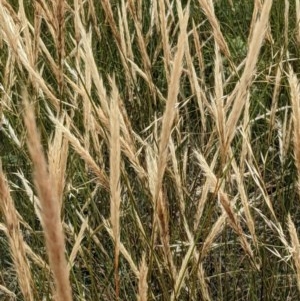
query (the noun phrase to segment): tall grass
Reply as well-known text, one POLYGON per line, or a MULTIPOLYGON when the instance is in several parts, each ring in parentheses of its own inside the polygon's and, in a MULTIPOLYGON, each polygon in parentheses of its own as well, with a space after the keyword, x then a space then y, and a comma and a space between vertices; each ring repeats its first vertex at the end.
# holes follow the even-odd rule
POLYGON ((1 158, 0 181, 0 300, 296 300, 300 298, 299 227, 300 140, 299 73, 299 1, 207 1, 134 0, 98 1, 0 1, 0 152, 1 158))

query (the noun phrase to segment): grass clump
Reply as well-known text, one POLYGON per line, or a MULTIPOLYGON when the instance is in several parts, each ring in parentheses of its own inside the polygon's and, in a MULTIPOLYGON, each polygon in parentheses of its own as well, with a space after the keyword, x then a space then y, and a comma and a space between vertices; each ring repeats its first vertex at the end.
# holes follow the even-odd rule
POLYGON ((1 300, 206 300, 295 300, 300 297, 299 228, 300 127, 299 86, 299 1, 185 1, 136 1, 132 0, 102 1, 1 1, 0 6, 0 127, 0 186, 1 300))

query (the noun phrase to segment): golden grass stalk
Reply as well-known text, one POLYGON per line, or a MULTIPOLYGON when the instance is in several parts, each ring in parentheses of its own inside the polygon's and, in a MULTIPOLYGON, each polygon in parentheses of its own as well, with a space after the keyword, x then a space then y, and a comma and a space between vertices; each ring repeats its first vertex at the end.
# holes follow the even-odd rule
POLYGON ((247 98, 246 99, 247 92, 251 84, 252 80, 255 70, 258 58, 259 52, 261 48, 266 31, 270 12, 273 0, 266 0, 263 5, 260 17, 256 22, 254 26, 253 33, 250 40, 246 60, 244 71, 240 79, 231 95, 229 96, 228 103, 231 103, 234 98, 234 102, 231 111, 226 123, 226 147, 228 148, 236 132, 236 125, 239 119, 247 98))
POLYGON ((214 38, 216 41, 221 51, 226 57, 230 58, 230 52, 228 46, 224 37, 221 31, 220 26, 215 14, 212 0, 198 0, 199 3, 212 27, 214 38))
POLYGON ((121 49, 121 40, 117 25, 114 19, 113 13, 110 1, 108 0, 105 0, 101 1, 101 4, 105 13, 106 19, 110 27, 111 27, 112 33, 119 49, 121 49))
POLYGON ((59 70, 58 71, 58 75, 57 82, 58 80, 59 93, 60 97, 62 97, 64 88, 64 68, 65 46, 65 29, 64 31, 65 25, 64 27, 65 19, 65 0, 56 0, 52 3, 54 3, 54 15, 56 16, 55 20, 56 38, 56 46, 59 70))
POLYGON ((18 215, 11 197, 7 180, 4 175, 2 169, 0 162, 0 208, 4 217, 7 231, 5 231, 9 241, 12 257, 17 274, 20 287, 22 293, 26 301, 34 301, 33 290, 33 284, 29 264, 26 257, 25 244, 21 231, 19 223, 18 215))
MULTIPOLYGON (((205 96, 199 83, 199 79, 194 64, 193 59, 191 55, 191 51, 188 39, 186 39, 185 44, 185 57, 188 69, 188 75, 192 92, 196 97, 201 116, 200 120, 202 125, 203 131, 204 133, 206 130, 205 116, 204 109, 204 102, 205 96)), ((200 44, 199 37, 196 31, 195 24, 193 24, 193 28, 192 32, 193 34, 194 42, 197 52, 199 63, 201 65, 201 69, 199 70, 204 70, 204 66, 202 66, 203 61, 202 58, 202 54, 200 44)))
POLYGON ((300 43, 300 0, 295 0, 296 6, 296 11, 295 9, 296 17, 296 21, 297 27, 296 31, 295 35, 296 33, 296 39, 299 47, 300 43))
MULTIPOLYGON (((187 7, 184 17, 180 21, 180 33, 177 45, 177 51, 175 55, 173 67, 170 77, 170 82, 166 106, 162 122, 162 127, 159 145, 159 149, 157 165, 157 172, 155 184, 154 202, 157 213, 160 231, 160 237, 162 242, 165 255, 172 273, 173 279, 176 279, 176 275, 177 273, 172 258, 170 247, 170 242, 167 211, 168 212, 166 200, 162 191, 162 182, 167 162, 168 150, 168 145, 175 116, 176 110, 175 106, 179 90, 180 78, 182 70, 182 63, 184 52, 184 48, 186 36, 187 25, 189 14, 189 7, 187 7)), ((181 7, 179 2, 177 2, 178 11, 180 12, 181 7)))
POLYGON ((49 116, 54 124, 61 129, 65 136, 69 141, 72 145, 74 149, 80 156, 85 162, 91 170, 96 176, 99 183, 104 189, 108 190, 109 188, 109 182, 107 176, 101 169, 94 160, 87 150, 83 147, 78 139, 71 133, 69 129, 65 126, 57 119, 53 116, 49 116))
MULTIPOLYGON (((272 103, 270 115, 270 131, 271 133, 275 126, 275 117, 278 105, 278 102, 280 93, 282 76, 283 71, 282 66, 283 68, 283 63, 281 59, 277 67, 275 79, 274 88, 272 98, 272 103)), ((280 56, 282 56, 282 52, 284 51, 281 51, 280 56)))
POLYGON ((256 248, 258 249, 258 242, 256 234, 255 226, 253 218, 251 214, 249 203, 249 202, 245 188, 244 182, 243 181, 242 172, 237 166, 235 161, 233 159, 232 164, 232 166, 234 170, 236 177, 237 184, 239 193, 243 206, 245 213, 246 223, 250 232, 253 241, 256 248))
POLYGON ((139 270, 138 289, 137 301, 147 301, 148 299, 148 286, 147 279, 148 269, 145 257, 145 253, 142 258, 142 259, 139 270))
POLYGON ((41 145, 40 138, 37 128, 34 115, 34 108, 29 105, 26 93, 24 93, 23 97, 25 109, 24 120, 28 133, 27 138, 28 148, 33 165, 34 173, 34 180, 41 207, 42 226, 44 231, 46 245, 50 266, 52 271, 55 284, 55 289, 54 293, 56 301, 71 301, 72 299, 71 288, 69 280, 69 272, 65 255, 65 246, 64 235, 60 213, 60 204, 57 195, 57 191, 54 191, 51 176, 49 175, 47 162, 41 145))
POLYGON ((293 146, 295 164, 297 169, 298 183, 298 193, 300 193, 300 85, 296 75, 293 70, 291 66, 289 64, 288 83, 289 81, 291 99, 292 109, 293 131, 293 146))
MULTIPOLYGON (((262 5, 262 0, 255 0, 254 3, 254 9, 253 11, 251 23, 249 27, 250 29, 249 39, 251 39, 253 32, 255 26, 254 25, 257 21, 257 19, 261 12, 263 4, 262 5)), ((268 25, 266 36, 267 40, 271 43, 273 43, 273 39, 270 26, 268 25)))
POLYGON ((36 65, 38 57, 39 51, 39 42, 41 30, 41 20, 42 22, 41 14, 42 10, 40 5, 39 5, 37 1, 34 6, 34 32, 33 51, 33 64, 36 65))
POLYGON ((120 239, 120 206, 121 202, 120 181, 120 162, 121 158, 120 137, 119 107, 118 102, 119 97, 118 90, 114 81, 114 79, 111 80, 112 90, 111 94, 110 115, 110 181, 110 187, 111 199, 110 203, 111 221, 114 238, 115 245, 114 266, 115 287, 116 291, 116 300, 120 299, 119 298, 120 285, 119 270, 120 239))
POLYGON ((29 55, 27 52, 28 46, 26 47, 23 41, 20 36, 20 27, 19 20, 15 20, 2 1, 0 4, 0 22, 1 26, 0 31, 9 47, 17 62, 21 64, 26 69, 29 74, 30 78, 35 81, 35 86, 36 90, 39 87, 48 97, 54 107, 58 110, 59 106, 59 101, 53 93, 50 88, 45 82, 41 75, 35 70, 35 66, 32 65, 33 62, 30 59, 31 51, 29 55))
POLYGON ((291 239, 291 243, 292 249, 290 250, 296 269, 296 274, 298 290, 300 291, 300 246, 299 239, 297 233, 297 231, 293 222, 290 215, 288 215, 288 226, 289 232, 291 239))
POLYGON ((75 261, 75 259, 79 250, 82 250, 81 243, 84 237, 85 232, 88 228, 88 218, 85 218, 85 219, 82 224, 79 232, 78 235, 75 235, 75 242, 73 245, 73 247, 69 257, 69 258, 68 266, 70 270, 73 266, 75 261))
POLYGON ((289 21, 290 17, 289 12, 289 0, 285 0, 284 17, 284 45, 287 49, 288 46, 289 40, 289 21))
MULTIPOLYGON (((211 191, 217 193, 219 201, 227 215, 229 224, 236 233, 240 239, 241 245, 246 253, 248 254, 251 259, 253 259, 253 252, 247 240, 239 221, 238 215, 234 212, 233 205, 227 195, 219 185, 219 182, 217 178, 206 161, 202 154, 196 151, 195 150, 195 155, 199 163, 207 178, 209 178, 211 182, 210 181, 211 191)), ((218 229, 214 230, 217 232, 218 229)))
POLYGON ((54 185, 53 189, 56 191, 58 200, 59 200, 60 206, 62 205, 64 188, 65 184, 65 176, 67 163, 68 151, 68 141, 63 135, 62 128, 56 127, 53 139, 49 144, 48 159, 49 168, 49 172, 51 179, 52 184, 54 185))
POLYGON ((170 69, 169 71, 170 65, 170 49, 169 38, 169 34, 167 26, 167 22, 165 5, 165 1, 164 0, 160 0, 158 1, 159 13, 159 26, 161 33, 162 38, 162 42, 164 57, 164 63, 167 81, 169 82, 170 78, 170 69))
POLYGON ((219 136, 220 146, 221 168, 224 168, 226 161, 226 139, 225 120, 226 112, 224 108, 223 81, 222 77, 223 75, 223 70, 222 59, 219 47, 217 43, 215 43, 215 62, 214 75, 215 85, 214 83, 215 100, 212 104, 213 111, 215 116, 217 130, 219 136))
POLYGON ((250 163, 252 161, 252 157, 249 154, 249 153, 248 149, 251 148, 249 141, 251 141, 251 127, 249 126, 250 118, 250 93, 248 92, 246 96, 246 99, 243 117, 243 122, 242 127, 240 131, 242 135, 243 139, 242 140, 242 144, 240 156, 239 161, 239 166, 241 178, 242 180, 244 176, 245 164, 247 158, 250 163))

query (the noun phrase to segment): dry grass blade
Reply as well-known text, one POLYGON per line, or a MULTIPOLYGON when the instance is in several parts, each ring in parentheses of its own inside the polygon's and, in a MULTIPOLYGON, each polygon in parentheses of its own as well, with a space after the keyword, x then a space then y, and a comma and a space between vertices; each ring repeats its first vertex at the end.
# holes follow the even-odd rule
POLYGON ((34 114, 34 108, 29 105, 26 93, 24 93, 23 97, 25 108, 24 120, 28 133, 27 137, 28 147, 34 170, 34 180, 41 207, 41 215, 47 250, 50 266, 52 271, 55 284, 55 299, 58 301, 71 301, 72 299, 71 288, 69 280, 69 272, 67 267, 67 263, 65 255, 65 249, 64 234, 60 214, 61 213, 59 201, 57 197, 57 192, 53 190, 53 186, 51 182, 51 178, 48 171, 48 167, 42 148, 39 135, 36 124, 34 114))
POLYGON ((221 51, 229 58, 230 58, 230 52, 228 46, 220 29, 220 26, 215 14, 212 0, 198 0, 211 25, 213 30, 213 34, 216 41, 221 51))
POLYGON ((217 178, 207 163, 205 159, 201 153, 195 151, 195 155, 198 161, 206 176, 210 179, 211 191, 218 194, 218 198, 220 202, 228 217, 229 224, 239 237, 242 246, 244 250, 249 256, 253 260, 253 252, 247 240, 239 221, 238 215, 236 214, 230 201, 226 193, 219 186, 219 182, 217 178))
POLYGON ((296 35, 296 39, 299 47, 300 43, 300 2, 299 0, 295 0, 296 4, 296 11, 295 9, 296 15, 296 22, 297 26, 296 35))
POLYGON ((289 66, 288 80, 289 82, 290 90, 292 106, 293 131, 293 141, 294 149, 293 147, 294 153, 295 165, 296 165, 298 177, 298 193, 300 193, 300 85, 296 75, 293 70, 290 64, 289 66))
POLYGON ((140 265, 139 274, 138 291, 137 300, 140 301, 147 301, 148 299, 148 288, 147 277, 148 269, 145 257, 145 254, 144 254, 140 265))
MULTIPOLYGON (((178 39, 177 50, 174 60, 173 69, 170 76, 170 83, 165 111, 163 117, 161 135, 159 145, 159 150, 157 168, 157 174, 155 184, 154 203, 156 207, 160 230, 161 238, 166 258, 171 269, 173 278, 176 279, 176 275, 177 273, 172 258, 169 241, 169 235, 167 211, 167 206, 165 197, 163 196, 162 187, 161 187, 167 161, 168 149, 168 145, 175 116, 176 110, 175 105, 179 90, 179 85, 182 68, 182 63, 184 52, 184 48, 186 36, 187 25, 189 14, 189 7, 187 7, 184 17, 180 22, 180 34, 178 39)), ((179 2, 177 3, 178 10, 181 9, 179 2)))
POLYGON ((109 183, 108 179, 106 175, 100 168, 89 153, 81 144, 79 140, 72 134, 68 128, 64 126, 61 122, 52 116, 50 116, 51 119, 54 124, 61 129, 61 130, 72 145, 74 149, 81 157, 86 163, 93 173, 95 174, 100 185, 102 185, 104 189, 109 190, 109 183))
POLYGON ((226 123, 226 128, 227 132, 226 137, 226 148, 228 148, 235 134, 236 125, 240 117, 243 108, 247 98, 246 99, 247 92, 252 80, 256 66, 258 58, 259 52, 261 48, 266 31, 270 12, 273 0, 266 0, 263 5, 260 17, 256 23, 253 32, 249 45, 245 66, 245 68, 240 80, 229 98, 228 102, 231 103, 232 99, 235 99, 229 116, 226 123))
POLYGON ((0 162, 0 208, 5 220, 7 230, 6 233, 8 237, 10 245, 13 260, 18 277, 20 288, 25 301, 34 301, 33 292, 33 284, 29 264, 26 258, 25 243, 21 233, 18 216, 12 199, 9 191, 9 187, 6 179, 3 173, 2 168, 0 162))
POLYGON ((68 141, 63 135, 62 128, 56 127, 53 139, 52 140, 49 145, 48 157, 49 169, 49 173, 51 178, 51 182, 54 184, 54 189, 57 193, 57 197, 61 206, 62 205, 64 188, 65 184, 65 176, 67 163, 68 151, 68 145, 69 147, 68 141))
POLYGON ((170 49, 169 38, 169 34, 167 26, 167 22, 165 6, 165 2, 164 0, 160 0, 158 1, 159 13, 159 23, 160 21, 159 27, 161 32, 162 38, 162 43, 164 54, 164 63, 166 74, 167 81, 169 82, 170 75, 169 65, 170 67, 170 49))
POLYGON ((296 274, 298 290, 300 291, 300 245, 299 240, 295 226, 289 214, 288 219, 288 226, 289 232, 291 239, 291 244, 292 248, 290 252, 294 260, 294 262, 296 269, 296 274))
POLYGON ((85 231, 88 229, 88 218, 86 218, 83 222, 80 229, 79 233, 76 236, 75 242, 73 246, 72 250, 69 257, 68 264, 69 269, 71 269, 73 267, 75 259, 79 250, 81 250, 81 243, 84 238, 85 231))
POLYGON ((63 71, 65 52, 65 32, 64 27, 65 19, 64 21, 65 15, 65 1, 63 0, 55 0, 54 3, 55 11, 54 15, 56 16, 55 22, 56 28, 56 45, 58 61, 59 70, 58 75, 58 79, 59 93, 61 97, 63 94, 64 86, 64 82, 63 80, 64 76, 63 71))
POLYGON ((120 140, 120 132, 119 109, 118 102, 119 96, 117 88, 113 78, 111 81, 112 89, 110 111, 110 134, 111 132, 110 141, 110 184, 111 202, 110 200, 111 221, 114 238, 115 246, 115 255, 114 261, 116 297, 117 301, 119 298, 120 285, 119 270, 119 264, 120 242, 120 205, 121 201, 120 188, 120 161, 121 157, 120 140))

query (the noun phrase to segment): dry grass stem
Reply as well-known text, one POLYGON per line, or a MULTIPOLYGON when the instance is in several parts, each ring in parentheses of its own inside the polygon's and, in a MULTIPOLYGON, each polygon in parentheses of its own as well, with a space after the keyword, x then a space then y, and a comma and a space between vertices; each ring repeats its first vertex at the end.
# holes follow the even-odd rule
POLYGON ((71 301, 72 297, 66 258, 65 255, 65 249, 64 234, 60 215, 61 213, 59 201, 57 197, 57 191, 53 191, 53 186, 51 182, 51 178, 48 171, 48 166, 42 148, 38 131, 36 125, 33 108, 28 102, 27 96, 24 92, 23 99, 24 99, 25 111, 24 120, 28 134, 27 138, 28 143, 28 147, 33 165, 34 171, 34 180, 41 207, 41 212, 42 224, 44 232, 50 265, 55 283, 55 299, 58 301, 71 301))
POLYGON ((111 101, 110 110, 110 126, 111 130, 110 143, 110 187, 111 199, 110 204, 112 231, 113 231, 115 246, 115 257, 114 261, 116 294, 116 299, 119 299, 120 288, 119 267, 120 239, 120 206, 121 202, 120 179, 120 162, 121 158, 120 137, 119 107, 118 104, 119 95, 114 79, 111 81, 112 87, 111 101))
POLYGON ((26 257, 25 244, 20 227, 20 223, 17 212, 10 194, 10 190, 6 179, 3 173, 2 168, 0 162, 0 205, 1 211, 4 217, 7 231, 6 232, 10 244, 11 252, 14 264, 18 277, 20 288, 25 301, 34 301, 33 289, 32 291, 33 284, 32 277, 30 269, 29 264, 26 257))

